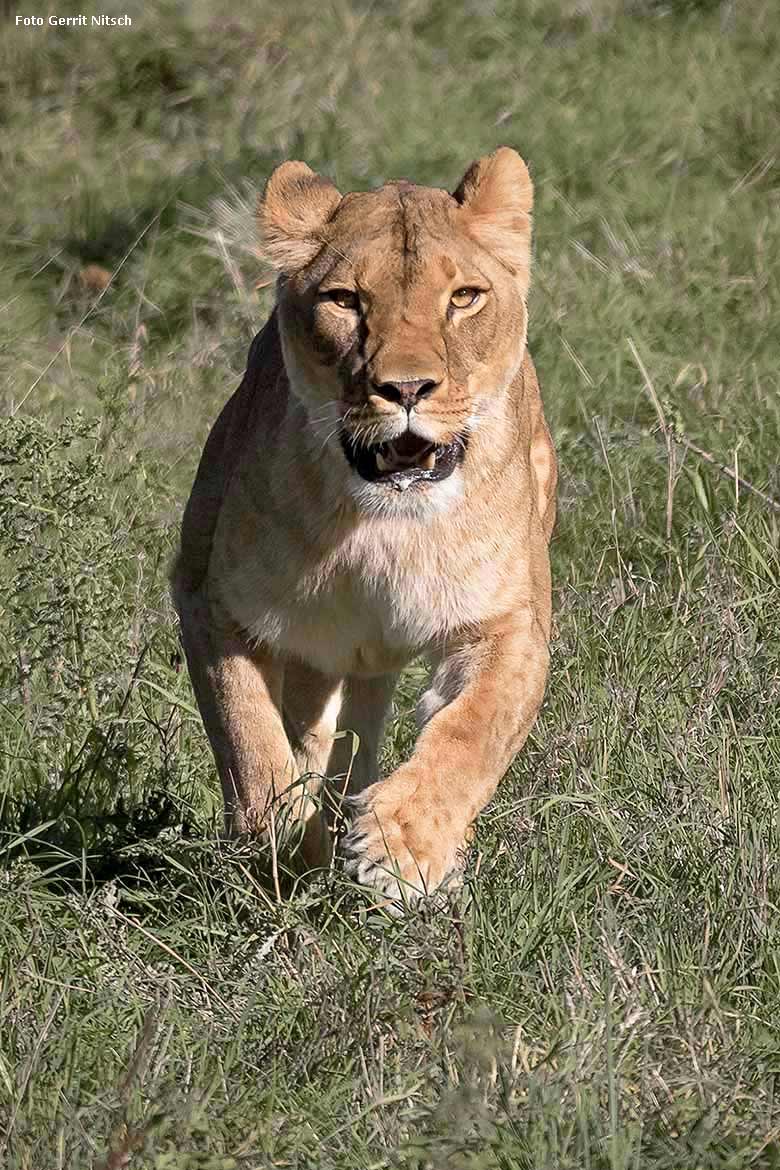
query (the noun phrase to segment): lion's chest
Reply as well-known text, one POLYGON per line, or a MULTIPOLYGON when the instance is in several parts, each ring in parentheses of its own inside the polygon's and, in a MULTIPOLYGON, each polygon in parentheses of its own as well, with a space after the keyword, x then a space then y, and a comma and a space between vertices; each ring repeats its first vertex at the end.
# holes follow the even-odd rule
POLYGON ((316 582, 316 589, 308 590, 302 582, 288 603, 278 603, 259 615, 260 625, 253 630, 264 640, 263 633, 274 637, 279 648, 328 673, 343 674, 382 673, 400 668, 433 639, 436 631, 436 620, 426 611, 419 596, 417 606, 408 592, 395 592, 390 582, 369 584, 352 574, 336 574, 328 583, 316 582))
POLYGON ((291 654, 328 674, 381 674, 400 669, 415 656, 470 623, 484 618, 491 594, 477 573, 459 571, 441 551, 433 553, 421 546, 356 540, 308 571, 291 572, 289 561, 280 581, 278 566, 272 580, 261 557, 256 561, 253 588, 243 589, 239 607, 232 598, 231 608, 251 637, 283 654, 291 654))

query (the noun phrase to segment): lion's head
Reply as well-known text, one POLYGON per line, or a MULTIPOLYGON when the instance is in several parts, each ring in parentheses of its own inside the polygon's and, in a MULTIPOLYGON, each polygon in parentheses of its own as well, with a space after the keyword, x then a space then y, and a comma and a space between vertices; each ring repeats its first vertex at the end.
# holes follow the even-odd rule
POLYGON ((505 395, 524 357, 530 260, 532 185, 525 163, 515 151, 504 147, 470 166, 454 193, 398 181, 369 192, 341 195, 334 185, 301 162, 286 162, 272 173, 258 211, 265 253, 280 273, 278 297, 282 343, 292 391, 304 404, 313 430, 352 467, 355 496, 377 502, 411 488, 422 493, 452 476, 467 455, 470 437, 480 425, 502 417, 505 395))

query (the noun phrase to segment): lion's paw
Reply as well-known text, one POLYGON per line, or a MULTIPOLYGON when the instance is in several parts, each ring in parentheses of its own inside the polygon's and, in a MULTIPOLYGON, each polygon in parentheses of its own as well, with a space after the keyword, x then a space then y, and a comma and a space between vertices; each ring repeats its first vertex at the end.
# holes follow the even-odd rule
POLYGON ((465 833, 458 831, 456 820, 448 810, 435 803, 430 797, 408 792, 408 786, 391 778, 372 786, 355 799, 356 814, 344 844, 347 860, 347 871, 359 884, 373 888, 396 909, 444 887, 449 888, 461 881, 465 833))

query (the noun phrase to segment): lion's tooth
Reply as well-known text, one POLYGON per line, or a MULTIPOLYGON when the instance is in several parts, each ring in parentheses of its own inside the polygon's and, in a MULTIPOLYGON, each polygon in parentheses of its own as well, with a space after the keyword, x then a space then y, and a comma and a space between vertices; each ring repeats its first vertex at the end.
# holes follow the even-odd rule
POLYGON ((436 455, 435 450, 431 450, 421 462, 420 466, 426 470, 431 470, 434 468, 436 461, 436 455))
POLYGON ((377 452, 375 456, 377 468, 381 473, 391 469, 391 464, 383 457, 381 453, 377 452))

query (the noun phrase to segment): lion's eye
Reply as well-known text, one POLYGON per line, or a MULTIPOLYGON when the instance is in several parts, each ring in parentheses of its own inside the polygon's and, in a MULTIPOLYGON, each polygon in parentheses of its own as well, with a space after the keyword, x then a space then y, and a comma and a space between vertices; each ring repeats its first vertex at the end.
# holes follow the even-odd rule
POLYGON ((457 290, 451 295, 450 302, 452 306, 458 309, 463 309, 471 307, 476 304, 482 295, 481 289, 465 287, 457 290))
POLYGON ((358 310, 360 302, 357 293, 348 289, 337 288, 329 290, 322 295, 326 299, 345 309, 358 310))

